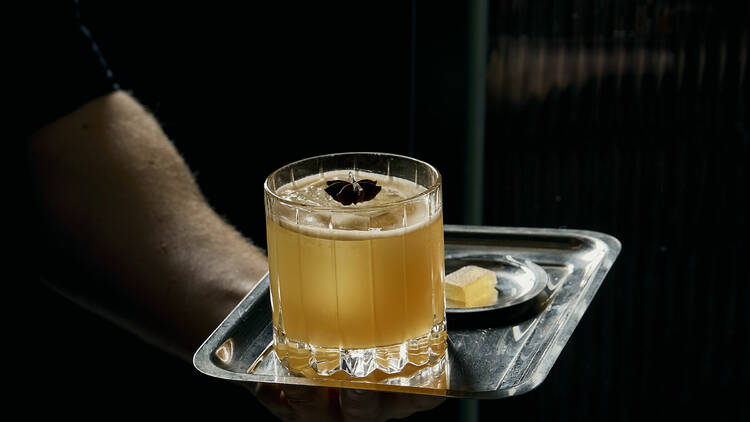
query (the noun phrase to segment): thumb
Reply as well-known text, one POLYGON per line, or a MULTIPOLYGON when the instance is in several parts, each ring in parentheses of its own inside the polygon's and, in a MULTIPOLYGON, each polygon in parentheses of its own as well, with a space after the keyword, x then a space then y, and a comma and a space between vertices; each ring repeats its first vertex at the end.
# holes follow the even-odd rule
POLYGON ((327 389, 304 386, 288 385, 283 387, 283 391, 287 404, 298 418, 298 420, 305 421, 331 420, 331 407, 329 403, 329 396, 327 389))
POLYGON ((359 390, 341 390, 339 397, 341 415, 346 422, 365 421, 376 421, 380 411, 380 395, 378 392, 359 390))

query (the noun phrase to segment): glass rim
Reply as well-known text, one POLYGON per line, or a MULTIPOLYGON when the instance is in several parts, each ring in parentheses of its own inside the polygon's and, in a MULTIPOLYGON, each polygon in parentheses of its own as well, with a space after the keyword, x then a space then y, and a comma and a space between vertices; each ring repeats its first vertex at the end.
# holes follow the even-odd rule
POLYGON ((442 183, 442 175, 434 166, 422 160, 415 158, 399 154, 383 152, 354 152, 347 152, 324 154, 309 157, 294 161, 278 168, 269 174, 264 181, 264 191, 278 201, 291 206, 304 208, 309 210, 335 212, 365 212, 371 210, 375 210, 388 208, 410 202, 430 194, 439 188, 442 183), (343 207, 336 207, 313 205, 308 204, 283 198, 270 188, 269 182, 276 174, 285 169, 300 163, 316 159, 340 156, 356 156, 359 155, 385 156, 408 160, 425 166, 437 176, 436 181, 422 192, 412 196, 385 204, 362 207, 343 207))

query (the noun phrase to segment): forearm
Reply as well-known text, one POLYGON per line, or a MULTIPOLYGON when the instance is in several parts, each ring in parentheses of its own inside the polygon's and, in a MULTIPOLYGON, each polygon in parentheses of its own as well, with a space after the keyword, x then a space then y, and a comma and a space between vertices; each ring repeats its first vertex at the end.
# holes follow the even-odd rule
POLYGON ((116 93, 94 101, 37 132, 30 141, 31 165, 38 189, 40 204, 52 230, 52 236, 74 260, 95 273, 90 285, 60 284, 56 286, 84 305, 137 333, 147 340, 186 358, 266 271, 266 257, 218 216, 202 197, 186 165, 151 115, 125 93, 116 93))

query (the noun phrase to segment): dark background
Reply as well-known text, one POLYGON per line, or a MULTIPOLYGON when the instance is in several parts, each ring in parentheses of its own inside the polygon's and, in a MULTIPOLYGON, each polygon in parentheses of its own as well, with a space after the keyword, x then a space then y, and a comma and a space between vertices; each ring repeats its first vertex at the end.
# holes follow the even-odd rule
MULTIPOLYGON (((750 292, 744 263, 748 184, 747 52, 750 17, 746 6, 711 6, 696 2, 619 2, 569 1, 536 6, 530 2, 492 1, 488 8, 488 82, 485 124, 483 225, 580 228, 605 232, 620 239, 624 249, 546 380, 536 390, 515 398, 479 402, 480 419, 569 420, 630 420, 643 417, 693 416, 697 410, 719 411, 731 420, 748 414, 739 392, 749 387, 750 292)), ((151 109, 184 156, 213 207, 259 246, 264 244, 262 181, 269 172, 290 161, 316 154, 354 150, 377 150, 407 154, 429 161, 441 170, 445 183, 445 223, 466 223, 464 201, 467 131, 469 10, 466 4, 439 5, 428 2, 328 5, 243 5, 137 1, 81 2, 81 14, 121 84, 151 109)), ((176 361, 41 287, 37 307, 47 313, 39 333, 48 344, 31 362, 19 363, 43 383, 23 391, 41 399, 33 413, 82 416, 141 415, 264 419, 268 415, 246 391, 198 374, 189 364, 176 361)), ((451 399, 435 410, 410 418, 460 417, 461 403, 451 399)))

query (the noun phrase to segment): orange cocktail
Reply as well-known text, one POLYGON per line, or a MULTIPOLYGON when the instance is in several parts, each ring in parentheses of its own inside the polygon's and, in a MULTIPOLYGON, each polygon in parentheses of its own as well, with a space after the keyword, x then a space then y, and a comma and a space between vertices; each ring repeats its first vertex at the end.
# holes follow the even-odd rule
POLYGON ((266 183, 267 232, 275 353, 291 372, 303 373, 308 367, 325 376, 340 370, 357 377, 365 376, 377 369, 387 373, 397 373, 410 363, 417 366, 432 365, 444 362, 446 348, 442 206, 440 175, 433 167, 412 158, 385 154, 353 153, 316 157, 285 166, 270 176, 266 183))

